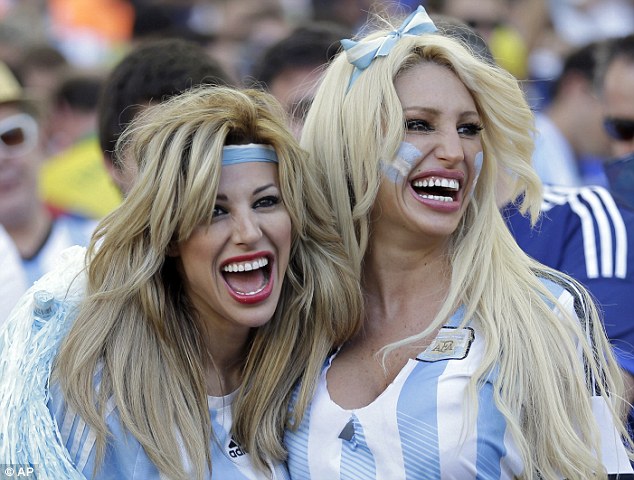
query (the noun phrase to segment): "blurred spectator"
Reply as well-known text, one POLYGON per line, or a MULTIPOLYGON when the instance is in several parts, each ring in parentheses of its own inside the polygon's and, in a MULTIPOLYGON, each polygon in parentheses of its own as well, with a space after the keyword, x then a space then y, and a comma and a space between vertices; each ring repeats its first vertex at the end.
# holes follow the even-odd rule
POLYGON ((617 158, 634 152, 634 34, 626 36, 614 38, 603 43, 599 55, 599 62, 597 74, 597 83, 601 96, 604 114, 606 121, 605 126, 611 140, 612 155, 617 158))
POLYGON ((124 195, 131 187, 137 172, 135 165, 126 164, 125 159, 113 158, 112 153, 115 145, 122 132, 140 110, 152 104, 161 102, 194 86, 203 84, 212 85, 232 85, 232 79, 216 61, 199 45, 193 42, 181 39, 165 39, 141 43, 117 64, 106 79, 98 107, 98 130, 99 140, 105 164, 111 176, 124 195))
POLYGON ((312 0, 313 19, 317 21, 324 21, 337 23, 349 30, 356 32, 366 22, 368 13, 372 10, 373 1, 369 0, 312 0))
POLYGON ((60 80, 52 96, 49 114, 50 128, 48 142, 49 150, 56 152, 43 164, 40 177, 40 185, 43 198, 49 206, 58 211, 72 213, 95 218, 101 218, 118 206, 121 200, 121 195, 105 168, 97 136, 97 105, 104 78, 103 73, 95 71, 72 70, 67 72, 60 80))
POLYGON ((536 126, 537 130, 536 149, 533 155, 533 165, 543 182, 564 186, 578 186, 587 184, 606 185, 603 163, 609 148, 609 140, 603 129, 602 122, 601 105, 594 88, 595 58, 598 44, 592 43, 573 51, 565 60, 562 73, 553 84, 551 100, 542 112, 536 113, 536 126))
POLYGON ((47 42, 47 28, 46 3, 40 0, 13 0, 6 4, 0 17, 0 60, 8 64, 10 68, 14 69, 23 53, 25 46, 47 42))
POLYGON ((350 37, 350 31, 334 23, 320 22, 313 22, 298 27, 285 38, 274 44, 265 51, 253 73, 254 79, 278 99, 289 115, 291 129, 298 137, 303 123, 303 118, 309 107, 324 66, 333 58, 340 49, 340 39, 350 37))
POLYGON ((69 60, 73 65, 86 68, 99 66, 108 60, 113 50, 130 41, 132 34, 132 29, 135 16, 134 9, 129 0, 47 0, 48 12, 49 32, 55 44, 69 60))
POLYGON ((41 108, 41 125, 43 144, 46 153, 50 154, 49 145, 50 129, 51 121, 49 117, 51 102, 53 93, 65 71, 71 66, 62 53, 55 47, 45 42, 38 42, 24 46, 18 61, 14 65, 14 71, 18 80, 30 97, 36 99, 41 108))
POLYGON ((58 82, 60 77, 69 66, 69 63, 64 55, 55 47, 45 42, 41 42, 25 46, 19 60, 15 65, 16 73, 20 82, 30 95, 39 97, 40 101, 48 102, 51 94, 58 82))
POLYGON ((509 0, 480 0, 476 2, 472 0, 431 0, 430 5, 430 14, 441 14, 460 19, 482 37, 488 45, 495 60, 498 64, 520 79, 526 78, 527 72, 528 45, 518 30, 510 21, 511 7, 509 0))
POLYGON ((557 34, 563 41, 572 46, 580 46, 595 41, 617 36, 626 35, 634 31, 634 4, 629 0, 548 0, 550 20, 557 34))
POLYGON ((95 226, 94 222, 65 215, 54 217, 41 198, 38 191, 39 170, 44 158, 41 146, 37 104, 26 97, 22 88, 6 65, 1 62, 0 67, 0 222, 13 240, 22 260, 22 265, 29 285, 50 269, 61 251, 71 245, 86 245, 95 226))
POLYGON ((2 226, 0 224, 0 327, 7 318, 10 312, 27 288, 26 279, 23 272, 19 255, 11 239, 2 226))
POLYGON ((634 33, 627 36, 615 38, 604 43, 602 47, 598 72, 598 81, 603 106, 604 122, 605 127, 611 139, 611 152, 614 158, 605 165, 606 172, 612 192, 621 201, 630 208, 634 210, 634 33))

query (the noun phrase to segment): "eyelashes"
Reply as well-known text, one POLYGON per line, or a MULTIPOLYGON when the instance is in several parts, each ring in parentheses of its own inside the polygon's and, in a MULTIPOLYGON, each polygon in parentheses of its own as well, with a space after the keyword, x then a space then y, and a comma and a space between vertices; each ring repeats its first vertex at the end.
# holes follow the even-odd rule
MULTIPOLYGON (((406 120, 405 125, 406 131, 412 133, 431 133, 437 131, 432 124, 425 120, 419 119, 413 119, 409 120, 406 120)), ((483 125, 475 122, 471 123, 466 123, 457 125, 456 129, 459 135, 468 137, 477 136, 484 129, 483 125)))
POLYGON ((280 203, 281 202, 281 198, 279 196, 275 195, 269 195, 257 200, 254 204, 253 208, 261 208, 272 207, 280 203))
MULTIPOLYGON (((268 195, 254 201, 251 208, 256 209, 267 208, 271 208, 281 203, 281 197, 277 195, 268 195)), ((229 213, 229 209, 221 205, 215 204, 212 214, 212 219, 222 215, 229 213)))

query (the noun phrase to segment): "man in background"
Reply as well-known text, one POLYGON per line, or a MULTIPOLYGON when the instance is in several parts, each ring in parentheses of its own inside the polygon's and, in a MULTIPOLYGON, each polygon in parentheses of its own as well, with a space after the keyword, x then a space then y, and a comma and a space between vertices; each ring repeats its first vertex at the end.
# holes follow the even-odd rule
POLYGON ((114 146, 123 131, 139 112, 150 105, 162 102, 173 96, 200 85, 232 85, 232 79, 215 60, 199 45, 191 40, 174 39, 149 40, 140 44, 123 58, 114 68, 105 81, 98 107, 98 136, 106 167, 119 189, 125 195, 133 185, 137 171, 136 166, 126 163, 125 159, 113 157, 114 146))
POLYGON ((0 63, 0 223, 9 235, 20 255, 22 268, 27 280, 27 287, 52 268, 62 250, 73 245, 87 245, 96 223, 89 219, 66 215, 56 215, 48 208, 39 191, 40 169, 45 160, 41 124, 41 104, 26 95, 22 87, 9 69, 4 63, 0 63))
POLYGON ((611 139, 611 153, 613 158, 604 165, 611 191, 618 201, 629 208, 634 210, 634 33, 630 35, 609 40, 604 43, 599 55, 599 62, 597 74, 597 81, 603 107, 604 123, 605 128, 611 139))

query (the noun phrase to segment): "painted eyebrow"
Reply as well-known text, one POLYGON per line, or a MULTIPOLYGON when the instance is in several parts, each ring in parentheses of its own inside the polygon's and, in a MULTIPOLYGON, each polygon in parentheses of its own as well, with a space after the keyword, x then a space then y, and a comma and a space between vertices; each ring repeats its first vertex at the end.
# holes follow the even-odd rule
MULTIPOLYGON (((257 187, 252 193, 253 197, 264 191, 272 187, 276 187, 276 185, 272 183, 257 187)), ((221 200, 225 201, 229 200, 227 196, 223 194, 218 194, 216 198, 217 200, 221 200)))

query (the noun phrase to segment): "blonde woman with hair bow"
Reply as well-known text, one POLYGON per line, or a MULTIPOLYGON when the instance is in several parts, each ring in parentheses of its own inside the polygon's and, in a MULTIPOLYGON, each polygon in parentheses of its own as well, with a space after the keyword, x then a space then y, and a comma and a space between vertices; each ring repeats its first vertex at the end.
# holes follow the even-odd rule
POLYGON ((515 78, 503 70, 481 60, 454 39, 441 34, 421 6, 398 27, 377 31, 358 41, 342 41, 344 51, 328 66, 306 120, 301 140, 317 170, 364 293, 363 328, 326 361, 314 397, 303 420, 285 433, 292 479, 547 479, 634 478, 628 455, 632 445, 621 421, 625 412, 622 380, 596 310, 587 292, 568 276, 543 266, 525 255, 513 240, 496 206, 497 178, 505 174, 516 193, 523 192, 523 208, 536 218, 540 203, 540 184, 531 164, 533 117, 515 78))

